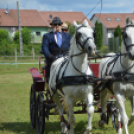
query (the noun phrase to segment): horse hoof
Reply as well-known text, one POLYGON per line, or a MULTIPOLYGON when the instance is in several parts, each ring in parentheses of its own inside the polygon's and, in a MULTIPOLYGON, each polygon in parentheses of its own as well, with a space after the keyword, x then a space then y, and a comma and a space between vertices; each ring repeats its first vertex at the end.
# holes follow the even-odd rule
POLYGON ((64 134, 68 134, 68 132, 69 134, 68 129, 65 123, 63 122, 61 122, 61 133, 64 134))
POLYGON ((106 126, 105 125, 105 121, 101 120, 99 122, 99 126, 102 127, 106 126))
POLYGON ((118 131, 118 134, 122 134, 122 129, 121 127, 118 131))

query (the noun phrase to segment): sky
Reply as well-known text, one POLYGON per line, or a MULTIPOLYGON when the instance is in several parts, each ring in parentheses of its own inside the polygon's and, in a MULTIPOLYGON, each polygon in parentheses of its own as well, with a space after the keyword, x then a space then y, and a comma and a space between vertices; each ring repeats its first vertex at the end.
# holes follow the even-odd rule
MULTIPOLYGON (((20 9, 36 9, 39 11, 72 11, 76 12, 78 11, 82 12, 90 19, 94 13, 129 13, 133 13, 134 11, 134 0, 22 0, 18 0, 19 1, 20 9), (102 1, 102 9, 101 6, 101 1, 102 1), (95 8, 94 9, 94 10, 91 9, 95 8), (89 11, 93 10, 92 11, 92 12, 89 11), (87 13, 91 12, 90 13, 90 14, 87 13)), ((0 9, 6 9, 7 5, 9 10, 12 9, 17 9, 17 0, 4 0, 0 0, 0 9)))

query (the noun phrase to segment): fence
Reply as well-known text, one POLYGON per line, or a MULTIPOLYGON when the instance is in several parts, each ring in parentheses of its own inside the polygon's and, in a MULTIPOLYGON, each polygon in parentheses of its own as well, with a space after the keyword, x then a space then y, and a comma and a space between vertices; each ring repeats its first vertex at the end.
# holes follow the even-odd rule
POLYGON ((108 41, 108 51, 111 52, 118 52, 119 50, 119 37, 115 37, 117 38, 109 38, 108 41))
POLYGON ((35 53, 35 49, 33 47, 30 53, 26 52, 28 53, 24 53, 24 56, 19 56, 19 53, 18 53, 16 48, 14 48, 14 53, 11 55, 5 54, 0 56, 0 63, 7 63, 5 62, 10 63, 15 63, 19 62, 32 61, 30 62, 34 61, 38 61, 38 57, 42 56, 40 57, 44 56, 43 55, 39 53, 41 52, 35 53))

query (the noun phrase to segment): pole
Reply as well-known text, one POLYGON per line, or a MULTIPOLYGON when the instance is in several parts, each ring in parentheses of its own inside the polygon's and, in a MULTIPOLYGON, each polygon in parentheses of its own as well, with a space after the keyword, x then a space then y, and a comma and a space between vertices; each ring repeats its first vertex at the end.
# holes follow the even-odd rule
POLYGON ((34 60, 35 55, 34 48, 32 46, 32 50, 33 58, 34 60))
POLYGON ((17 52, 16 48, 14 48, 15 58, 15 63, 17 63, 17 52))
POLYGON ((24 56, 23 48, 22 39, 21 29, 20 16, 19 6, 19 2, 17 0, 17 4, 18 14, 18 19, 19 33, 19 40, 20 52, 20 56, 24 56))

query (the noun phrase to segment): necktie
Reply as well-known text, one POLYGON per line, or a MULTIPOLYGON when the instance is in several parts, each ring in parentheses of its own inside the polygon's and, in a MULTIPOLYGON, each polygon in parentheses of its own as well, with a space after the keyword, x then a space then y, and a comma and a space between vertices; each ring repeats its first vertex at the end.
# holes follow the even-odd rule
POLYGON ((58 32, 56 32, 57 39, 57 43, 60 48, 62 44, 62 39, 60 33, 58 32))

